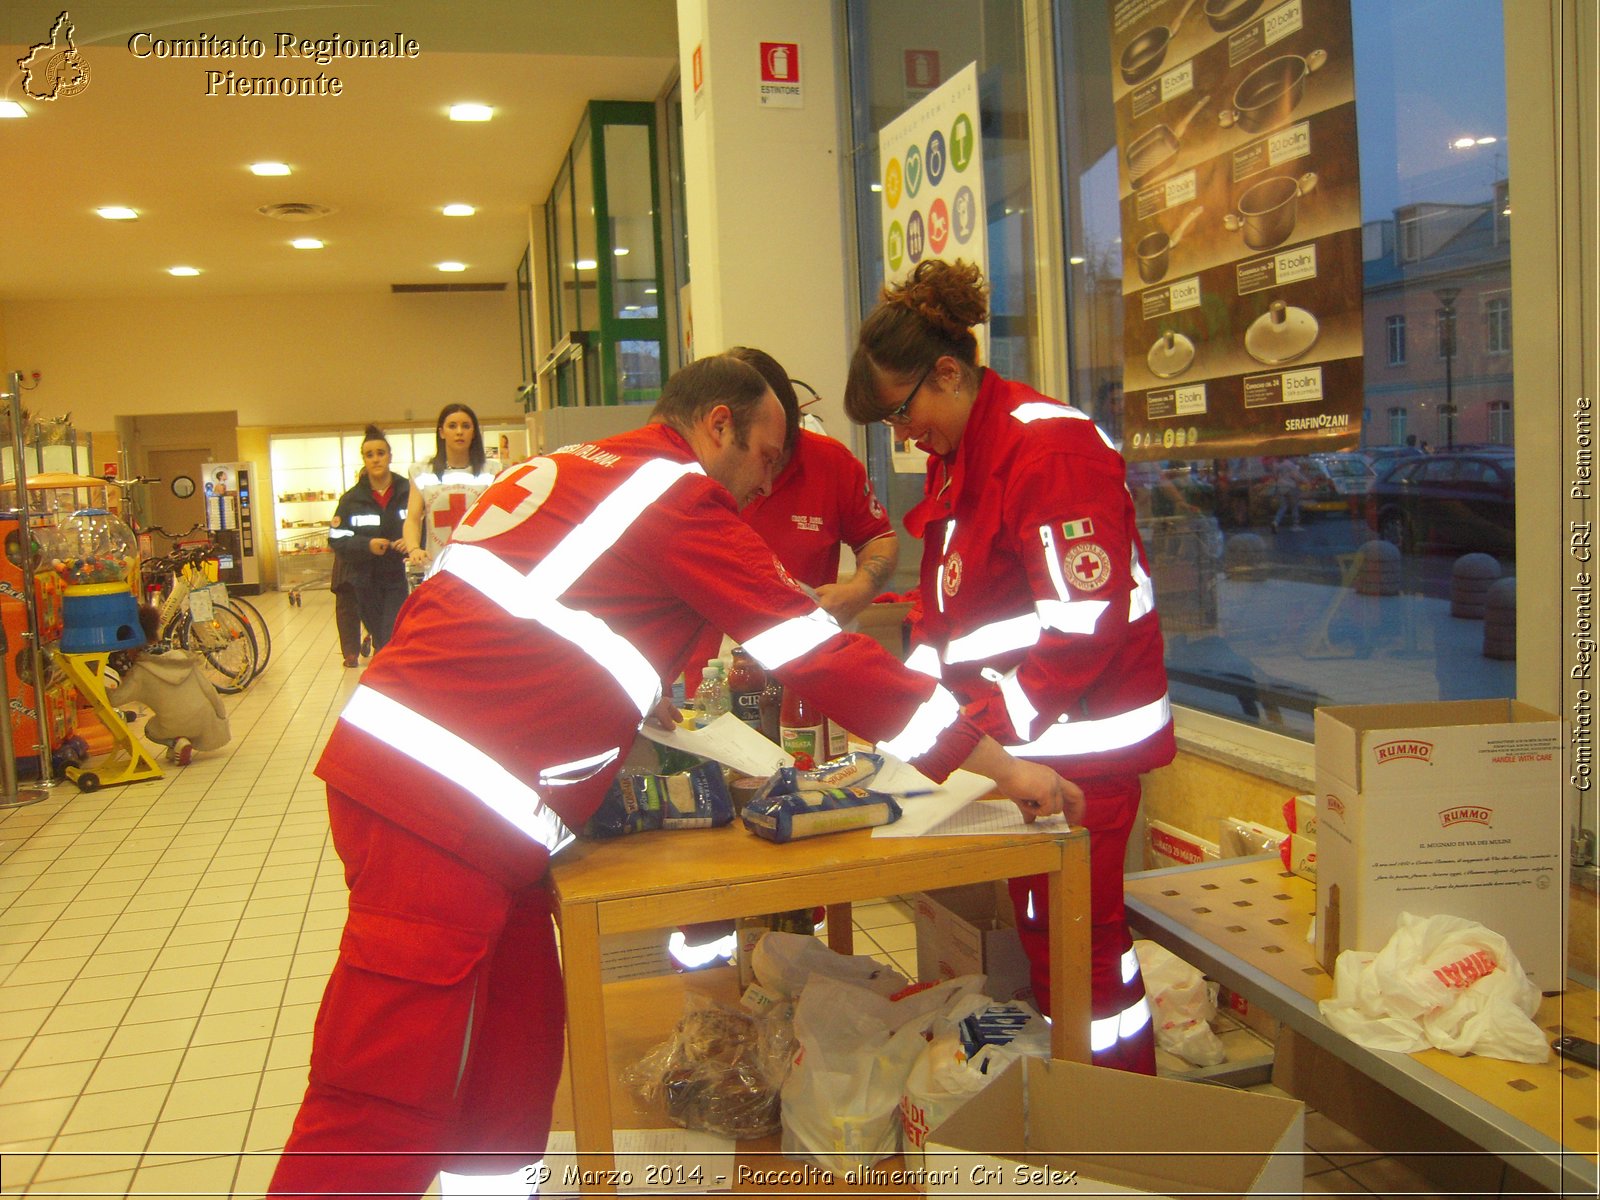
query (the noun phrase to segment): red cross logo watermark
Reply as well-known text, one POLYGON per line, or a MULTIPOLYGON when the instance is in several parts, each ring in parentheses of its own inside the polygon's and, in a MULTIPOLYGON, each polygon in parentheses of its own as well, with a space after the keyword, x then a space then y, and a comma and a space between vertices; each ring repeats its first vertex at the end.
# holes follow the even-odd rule
POLYGON ((1071 584, 1081 591, 1095 591, 1105 585, 1111 577, 1112 568, 1109 556, 1097 543, 1088 542, 1069 547, 1071 584))
POLYGON ((489 539, 516 527, 537 511, 550 496, 557 479, 557 464, 550 457, 531 459, 499 477, 455 527, 452 540, 459 542, 475 542, 489 539))

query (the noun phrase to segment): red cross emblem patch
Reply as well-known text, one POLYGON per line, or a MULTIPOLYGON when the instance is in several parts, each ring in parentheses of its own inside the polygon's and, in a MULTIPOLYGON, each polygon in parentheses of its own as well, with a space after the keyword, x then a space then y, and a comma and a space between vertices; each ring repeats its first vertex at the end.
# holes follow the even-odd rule
POLYGON ((1065 564, 1068 569, 1072 585, 1082 591, 1094 591, 1105 585, 1111 577, 1112 567, 1109 555, 1097 543, 1088 542, 1071 545, 1067 550, 1065 564))
POLYGON ((515 527, 535 513, 550 496, 557 478, 557 465, 551 458, 540 457, 531 459, 497 478, 455 528, 452 540, 459 542, 474 542, 488 539, 515 527))
POLYGON ((954 597, 961 586, 963 570, 963 562, 959 552, 954 552, 948 556, 944 564, 942 574, 942 587, 946 596, 954 597))

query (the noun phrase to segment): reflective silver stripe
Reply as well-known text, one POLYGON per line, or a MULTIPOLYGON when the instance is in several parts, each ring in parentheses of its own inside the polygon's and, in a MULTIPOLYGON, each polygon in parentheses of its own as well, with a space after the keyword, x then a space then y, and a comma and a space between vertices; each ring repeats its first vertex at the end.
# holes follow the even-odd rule
POLYGON ((540 772, 539 779, 540 786, 563 786, 589 779, 620 756, 621 748, 615 748, 583 759, 546 768, 540 772))
POLYGON ((803 616, 789 619, 744 641, 744 649, 766 670, 775 670, 808 653, 842 631, 837 621, 823 609, 817 608, 803 616))
POLYGON ((353 531, 347 529, 335 528, 330 528, 329 533, 330 539, 338 539, 353 537, 353 531))
POLYGON ((1039 617, 1031 612, 990 623, 950 641, 945 648, 944 662, 952 664, 982 660, 1029 647, 1037 643, 1041 632, 1039 617))
POLYGON ((945 563, 955 529, 955 522, 953 518, 947 524, 942 548, 940 565, 936 573, 936 586, 935 593, 939 612, 945 612, 945 593, 944 589, 945 563))
POLYGON ((1086 635, 1094 632, 1100 615, 1109 607, 1109 602, 1077 599, 1069 602, 1053 601, 1037 601, 1036 607, 1041 625, 1068 634, 1086 635))
POLYGON ((1024 424, 1029 424, 1041 420, 1064 419, 1087 419, 1087 415, 1066 405, 1043 401, 1036 401, 1020 405, 1010 413, 1013 418, 1024 424))
POLYGON ((428 470, 417 475, 414 480, 415 484, 419 487, 430 487, 436 485, 439 481, 439 477, 428 470))
POLYGON ((403 520, 408 516, 408 508, 403 507, 398 510, 399 517, 403 520))
POLYGON ((1134 583, 1129 600, 1129 624, 1155 611, 1156 605, 1152 580, 1141 564, 1136 546, 1130 549, 1131 563, 1131 571, 1134 583))
POLYGON ((1039 714, 1027 696, 1018 678, 1018 671, 1014 669, 1004 675, 986 671, 985 675, 994 674, 1012 726, 1021 737, 1030 737, 1033 723, 1039 714))
POLYGON ((1122 980, 1124 984, 1130 983, 1139 974, 1140 964, 1136 951, 1131 947, 1120 959, 1120 965, 1122 980))
POLYGON ((575 839, 573 834, 537 792, 477 747, 456 734, 373 689, 358 685, 340 718, 468 792, 547 850, 552 857, 575 839))
POLYGON ((368 514, 359 513, 351 515, 350 520, 351 526, 376 526, 381 524, 381 515, 377 514, 368 514))
POLYGON ((556 596, 539 590, 536 580, 523 575, 483 546, 453 542, 439 561, 438 570, 446 571, 467 583, 515 618, 535 621, 583 651, 618 683, 642 716, 649 714, 661 696, 660 679, 654 667, 632 643, 616 633, 597 615, 564 606, 556 596))
POLYGON ((939 685, 930 697, 920 705, 906 726, 895 737, 878 743, 884 750, 905 761, 909 761, 927 752, 943 732, 957 722, 962 714, 954 695, 939 685))
POLYGON ((633 522, 680 479, 705 472, 700 465, 657 459, 646 462, 598 504, 592 513, 577 525, 526 576, 504 562, 486 547, 453 542, 436 567, 459 577, 513 616, 539 622, 589 655, 626 692, 642 716, 649 713, 661 696, 660 679, 646 656, 597 615, 561 605, 559 597, 605 552, 615 545, 633 522))
POLYGON ((1172 719, 1169 695, 1164 694, 1160 699, 1135 709, 1110 717, 1072 721, 1062 720, 1048 727, 1040 737, 1025 744, 1005 747, 1014 755, 1025 757, 1054 757, 1101 752, 1131 746, 1160 731, 1172 719))
POLYGON ((1053 530, 1049 525, 1040 526, 1041 540, 1047 569, 1058 598, 1064 602, 1072 601, 1073 595, 1060 571, 1060 554, 1057 552, 1053 530))
POLYGON ((942 678, 942 671, 937 650, 933 646, 924 643, 913 647, 904 664, 909 669, 936 679, 942 678))
POLYGON ((1115 1016, 1092 1020, 1090 1027, 1090 1048, 1092 1053, 1104 1052, 1114 1047, 1118 1041, 1127 1039, 1139 1033, 1151 1020, 1151 1013, 1147 998, 1143 997, 1115 1016))

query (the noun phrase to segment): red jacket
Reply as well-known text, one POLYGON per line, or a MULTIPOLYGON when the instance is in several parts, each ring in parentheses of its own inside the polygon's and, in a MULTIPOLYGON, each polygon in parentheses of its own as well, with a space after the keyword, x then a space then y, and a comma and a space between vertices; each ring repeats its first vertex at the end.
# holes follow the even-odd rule
POLYGON ((930 458, 924 499, 906 516, 907 530, 925 539, 920 581, 921 612, 913 632, 911 664, 939 677, 983 730, 1019 756, 1050 761, 1072 779, 1092 779, 1141 773, 1171 761, 1175 752, 1159 621, 1122 459, 1084 414, 986 370, 967 425, 951 459, 930 458))
POLYGON ((738 638, 763 667, 815 700, 831 716, 941 779, 969 755, 980 735, 947 691, 904 669, 867 637, 845 634, 793 586, 761 539, 739 518, 730 492, 706 476, 685 440, 663 424, 532 459, 502 474, 460 523, 429 578, 407 599, 388 647, 369 666, 329 740, 315 773, 347 795, 458 856, 508 877, 535 879, 597 807, 647 713, 651 712, 708 621, 738 638))

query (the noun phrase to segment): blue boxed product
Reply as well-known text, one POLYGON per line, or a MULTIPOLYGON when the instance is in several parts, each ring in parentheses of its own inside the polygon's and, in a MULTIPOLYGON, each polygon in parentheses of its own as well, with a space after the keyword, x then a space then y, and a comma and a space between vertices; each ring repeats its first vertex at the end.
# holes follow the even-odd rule
POLYGON ((675 758, 660 757, 664 773, 625 771, 614 780, 597 810, 585 825, 585 835, 606 839, 645 830, 719 827, 730 823, 733 817, 732 801, 721 766, 709 760, 685 760, 685 756, 675 752, 675 758))
POLYGON ((1006 1003, 992 1005, 959 1021, 959 1035, 970 1060, 983 1045, 1005 1045, 1012 1041, 1036 1016, 1031 1010, 1015 1004, 1006 1003))
MULTIPOLYGON (((901 809, 891 796, 857 787, 796 791, 784 791, 770 785, 762 790, 743 808, 742 817, 747 829, 758 836, 777 842, 787 842, 801 838, 892 823, 901 817, 901 809)), ((792 769, 784 768, 779 774, 792 773, 792 769)))

